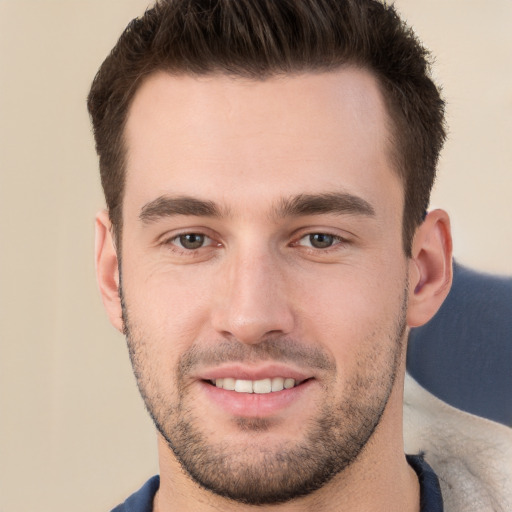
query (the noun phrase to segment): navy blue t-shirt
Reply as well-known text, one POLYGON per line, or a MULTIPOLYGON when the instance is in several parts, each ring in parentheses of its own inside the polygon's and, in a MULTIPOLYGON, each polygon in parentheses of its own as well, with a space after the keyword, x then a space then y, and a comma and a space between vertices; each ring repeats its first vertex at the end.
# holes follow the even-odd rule
MULTIPOLYGON (((417 473, 420 485, 420 512, 443 512, 443 503, 438 478, 430 466, 419 456, 413 456, 407 455, 407 460, 410 465, 417 473)), ((152 512, 153 500, 156 493, 159 487, 159 476, 155 476, 146 482, 143 487, 132 495, 122 504, 113 509, 111 512, 152 512)))
POLYGON ((420 487, 420 512, 443 512, 444 509, 442 496, 439 481, 437 476, 433 470, 424 460, 421 456, 415 456, 407 455, 406 457, 409 464, 416 472, 418 476, 420 487))

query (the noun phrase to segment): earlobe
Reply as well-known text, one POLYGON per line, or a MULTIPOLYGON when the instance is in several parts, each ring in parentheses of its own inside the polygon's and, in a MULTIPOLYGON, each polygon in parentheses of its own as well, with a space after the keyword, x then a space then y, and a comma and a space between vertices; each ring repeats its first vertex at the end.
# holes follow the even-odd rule
POLYGON ((449 292, 452 280, 452 242, 449 217, 444 210, 434 210, 428 214, 424 222, 418 227, 413 241, 412 254, 409 265, 409 304, 407 320, 410 327, 416 327, 422 325, 431 319, 438 310, 449 292))
POLYGON ((119 291, 119 272, 117 252, 112 235, 111 223, 108 214, 107 210, 102 210, 97 214, 95 222, 95 258, 97 279, 103 303, 112 325, 121 332, 123 332, 122 312, 119 291))

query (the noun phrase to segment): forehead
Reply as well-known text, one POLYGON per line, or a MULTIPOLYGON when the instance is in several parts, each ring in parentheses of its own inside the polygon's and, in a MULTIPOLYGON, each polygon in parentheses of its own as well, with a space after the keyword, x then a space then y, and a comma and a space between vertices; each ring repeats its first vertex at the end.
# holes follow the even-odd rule
POLYGON ((285 195, 343 190, 365 196, 375 194, 384 186, 397 186, 398 179, 390 164, 388 116, 377 81, 371 73, 360 69, 349 68, 325 73, 278 76, 259 81, 218 75, 196 76, 172 76, 163 72, 152 75, 144 82, 135 96, 128 115, 125 134, 127 169, 125 196, 142 205, 160 195, 181 193, 222 201, 243 202, 249 195, 271 201, 273 193, 285 195))

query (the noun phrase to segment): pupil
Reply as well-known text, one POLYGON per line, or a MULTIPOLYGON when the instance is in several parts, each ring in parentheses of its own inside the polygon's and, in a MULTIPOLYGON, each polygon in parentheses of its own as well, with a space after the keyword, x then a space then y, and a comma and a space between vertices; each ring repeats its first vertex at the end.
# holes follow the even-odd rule
POLYGON ((204 235, 196 234, 187 234, 185 235, 181 235, 179 239, 182 246, 187 249, 195 249, 199 248, 203 245, 204 241, 204 235))
POLYGON ((313 247, 318 248, 325 248, 329 247, 333 244, 334 238, 332 235, 317 233, 318 234, 314 234, 310 235, 310 242, 313 247))

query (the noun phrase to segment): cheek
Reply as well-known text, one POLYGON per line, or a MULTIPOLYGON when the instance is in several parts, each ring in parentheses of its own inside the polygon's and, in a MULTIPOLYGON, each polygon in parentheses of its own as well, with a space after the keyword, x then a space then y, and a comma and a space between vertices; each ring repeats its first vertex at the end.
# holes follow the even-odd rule
POLYGON ((209 281, 197 273, 189 273, 164 271, 148 268, 134 267, 129 270, 123 271, 123 291, 130 327, 138 333, 138 337, 151 345, 153 350, 159 354, 165 359, 174 359, 200 337, 201 331, 208 319, 208 308, 210 291, 203 285, 209 281))
POLYGON ((317 341, 333 354, 339 366, 347 367, 352 365, 366 353, 370 353, 379 348, 386 350, 394 343, 402 314, 406 276, 404 269, 397 270, 396 266, 385 269, 378 265, 362 267, 344 267, 330 271, 328 275, 321 279, 318 275, 309 283, 303 280, 300 294, 308 299, 302 304, 301 313, 305 335, 308 339, 317 341))

